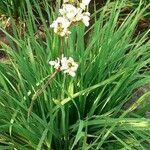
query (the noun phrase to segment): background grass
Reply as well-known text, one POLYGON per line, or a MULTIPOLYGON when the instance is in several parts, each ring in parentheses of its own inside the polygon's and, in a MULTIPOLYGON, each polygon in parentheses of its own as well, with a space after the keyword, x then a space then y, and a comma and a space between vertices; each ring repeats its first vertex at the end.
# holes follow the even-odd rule
POLYGON ((141 7, 142 3, 126 17, 122 22, 118 22, 121 13, 127 3, 118 1, 114 3, 108 3, 101 9, 95 12, 92 16, 91 26, 87 29, 81 24, 74 26, 71 30, 72 34, 65 42, 65 55, 73 57, 80 64, 75 79, 60 73, 56 77, 49 85, 47 89, 37 98, 29 120, 27 120, 27 112, 31 102, 32 95, 43 85, 47 77, 55 71, 48 65, 48 61, 55 59, 58 55, 60 47, 60 38, 55 35, 49 26, 57 15, 57 10, 51 7, 47 1, 43 0, 43 7, 33 0, 34 10, 29 0, 26 0, 27 15, 21 17, 26 20, 25 31, 22 35, 15 22, 12 19, 13 29, 13 35, 11 35, 1 28, 6 35, 10 42, 10 46, 2 44, 4 50, 9 58, 9 64, 1 63, 0 66, 0 128, 0 144, 2 149, 43 149, 53 149, 60 150, 81 149, 85 150, 100 149, 148 149, 150 138, 150 119, 145 118, 145 113, 149 111, 148 103, 150 92, 148 91, 125 109, 124 103, 130 103, 132 93, 140 87, 150 82, 149 69, 145 67, 150 63, 150 42, 147 36, 149 31, 136 35, 134 34, 138 23, 146 9, 141 7), (38 31, 39 24, 43 26, 44 30, 44 38, 43 39, 38 31), (40 23, 37 19, 35 12, 40 16, 40 23), (34 37, 36 32, 39 34, 38 38, 34 37), (134 111, 140 107, 139 111, 134 111), (44 19, 47 15, 47 20, 44 19))

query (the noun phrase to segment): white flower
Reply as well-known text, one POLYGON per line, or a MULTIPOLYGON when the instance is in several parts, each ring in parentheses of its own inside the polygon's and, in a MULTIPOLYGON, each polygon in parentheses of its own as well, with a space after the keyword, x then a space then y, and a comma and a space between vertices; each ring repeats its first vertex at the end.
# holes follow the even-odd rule
POLYGON ((82 3, 86 5, 90 5, 89 4, 91 0, 82 0, 82 3))
POLYGON ((63 72, 68 74, 73 77, 77 74, 74 73, 77 71, 78 65, 73 59, 74 58, 69 57, 69 59, 67 59, 67 58, 62 56, 62 58, 61 59, 57 58, 58 59, 54 61, 50 61, 49 63, 52 67, 53 65, 55 69, 59 69, 60 71, 64 71, 63 72))
POLYGON ((82 12, 83 10, 79 8, 78 7, 78 11, 76 15, 72 20, 73 22, 77 22, 82 20, 82 16, 83 16, 82 12))
POLYGON ((53 22, 50 26, 52 28, 54 28, 54 32, 59 35, 63 37, 63 36, 67 36, 71 33, 68 29, 68 28, 70 25, 71 24, 66 18, 62 17, 59 17, 54 21, 53 22))
POLYGON ((54 21, 53 22, 50 26, 50 27, 54 29, 54 32, 62 37, 67 36, 72 33, 69 31, 69 27, 73 24, 77 22, 81 21, 83 22, 85 26, 89 26, 90 17, 90 13, 88 12, 84 12, 85 8, 82 7, 86 7, 90 2, 90 0, 82 0, 82 2, 80 7, 75 7, 74 5, 66 3, 71 1, 67 0, 64 0, 64 3, 62 9, 59 9, 59 11, 61 15, 61 17, 59 17, 54 21))
POLYGON ((84 10, 85 10, 86 6, 85 4, 81 3, 80 4, 80 8, 84 10))
POLYGON ((49 63, 52 67, 53 65, 55 69, 60 69, 60 59, 58 57, 57 60, 53 61, 49 61, 49 63))
POLYGON ((80 9, 81 7, 84 11, 87 5, 88 6, 91 0, 82 0, 82 3, 80 3, 80 9))
POLYGON ((63 8, 59 10, 60 14, 64 16, 63 17, 71 21, 70 22, 70 23, 75 22, 83 21, 82 22, 86 25, 84 26, 89 26, 90 14, 89 12, 84 12, 83 14, 83 10, 81 8, 77 8, 70 4, 63 4, 63 8))
POLYGON ((83 13, 82 18, 82 22, 86 25, 84 26, 89 26, 90 17, 90 13, 88 12, 84 12, 86 13, 83 13))
POLYGON ((60 14, 64 17, 71 21, 72 21, 74 17, 78 14, 79 10, 79 8, 77 8, 74 6, 70 4, 63 4, 63 5, 62 9, 59 9, 60 14))
POLYGON ((76 62, 74 62, 73 58, 69 57, 69 59, 62 59, 61 61, 62 67, 60 68, 64 71, 63 72, 68 74, 73 77, 77 74, 74 73, 77 71, 78 65, 76 62))

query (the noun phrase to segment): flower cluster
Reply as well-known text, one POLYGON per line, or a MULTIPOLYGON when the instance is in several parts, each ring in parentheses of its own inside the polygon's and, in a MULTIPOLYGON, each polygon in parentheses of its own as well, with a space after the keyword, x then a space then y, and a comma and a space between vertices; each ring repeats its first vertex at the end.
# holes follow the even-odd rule
POLYGON ((53 22, 50 26, 50 27, 54 29, 54 32, 62 37, 66 36, 67 37, 71 32, 69 31, 69 27, 73 24, 77 22, 83 22, 85 26, 89 26, 90 17, 90 13, 86 11, 86 8, 89 4, 91 0, 82 0, 82 3, 78 3, 72 4, 70 1, 72 0, 64 0, 64 4, 63 4, 61 9, 59 9, 59 12, 61 16, 59 17, 54 21, 53 22))
POLYGON ((72 59, 74 58, 69 57, 67 60, 67 58, 62 56, 61 60, 60 58, 55 59, 57 60, 51 61, 49 63, 52 67, 53 65, 55 69, 62 71, 65 73, 66 73, 73 77, 75 76, 75 73, 78 67, 78 64, 72 59))
MULTIPOLYGON (((59 9, 60 16, 55 20, 53 22, 50 26, 52 28, 53 28, 55 33, 62 37, 68 37, 71 33, 69 30, 70 26, 78 22, 82 22, 85 26, 89 26, 90 17, 90 13, 87 11, 86 11, 89 4, 91 0, 82 0, 82 3, 80 3, 76 0, 64 0, 64 2, 61 9, 59 9)), ((63 54, 62 53, 62 57, 55 60, 54 61, 50 61, 49 64, 55 68, 57 70, 67 74, 73 77, 75 76, 75 72, 77 71, 78 65, 73 59, 74 58, 69 57, 67 60, 67 58, 63 56, 63 54)), ((63 46, 65 45, 60 45, 63 46)))

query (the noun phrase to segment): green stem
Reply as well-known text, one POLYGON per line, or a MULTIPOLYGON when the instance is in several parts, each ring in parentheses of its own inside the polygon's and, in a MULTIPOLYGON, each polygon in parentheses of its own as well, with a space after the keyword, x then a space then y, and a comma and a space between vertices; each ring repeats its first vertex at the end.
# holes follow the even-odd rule
MULTIPOLYGON (((28 116, 27 114, 28 121, 31 114, 33 107, 33 106, 35 102, 35 101, 39 95, 43 93, 43 92, 47 87, 48 85, 51 81, 56 75, 60 70, 60 68, 58 69, 51 75, 50 76, 47 81, 42 87, 42 88, 37 90, 36 92, 32 97, 30 106, 28 110, 28 116)), ((60 56, 60 60, 64 52, 64 38, 61 38, 61 43, 60 56)))
POLYGON ((64 45, 65 39, 63 38, 61 38, 61 47, 60 52, 60 56, 61 58, 64 53, 64 45))
POLYGON ((33 106, 35 102, 35 101, 39 95, 43 93, 43 92, 47 87, 48 85, 51 81, 56 75, 60 70, 59 69, 57 70, 51 75, 50 76, 47 81, 42 87, 42 88, 37 90, 36 92, 32 97, 31 103, 29 108, 28 111, 28 120, 30 116, 32 111, 33 106))

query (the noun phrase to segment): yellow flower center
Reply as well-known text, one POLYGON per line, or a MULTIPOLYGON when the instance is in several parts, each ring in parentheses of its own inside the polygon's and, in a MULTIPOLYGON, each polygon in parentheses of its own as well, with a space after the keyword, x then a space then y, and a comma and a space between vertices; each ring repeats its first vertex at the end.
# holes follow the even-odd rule
POLYGON ((68 68, 71 68, 73 66, 72 63, 68 63, 68 68))
POLYGON ((58 24, 57 33, 61 33, 63 30, 62 24, 58 23, 60 24, 58 24))

